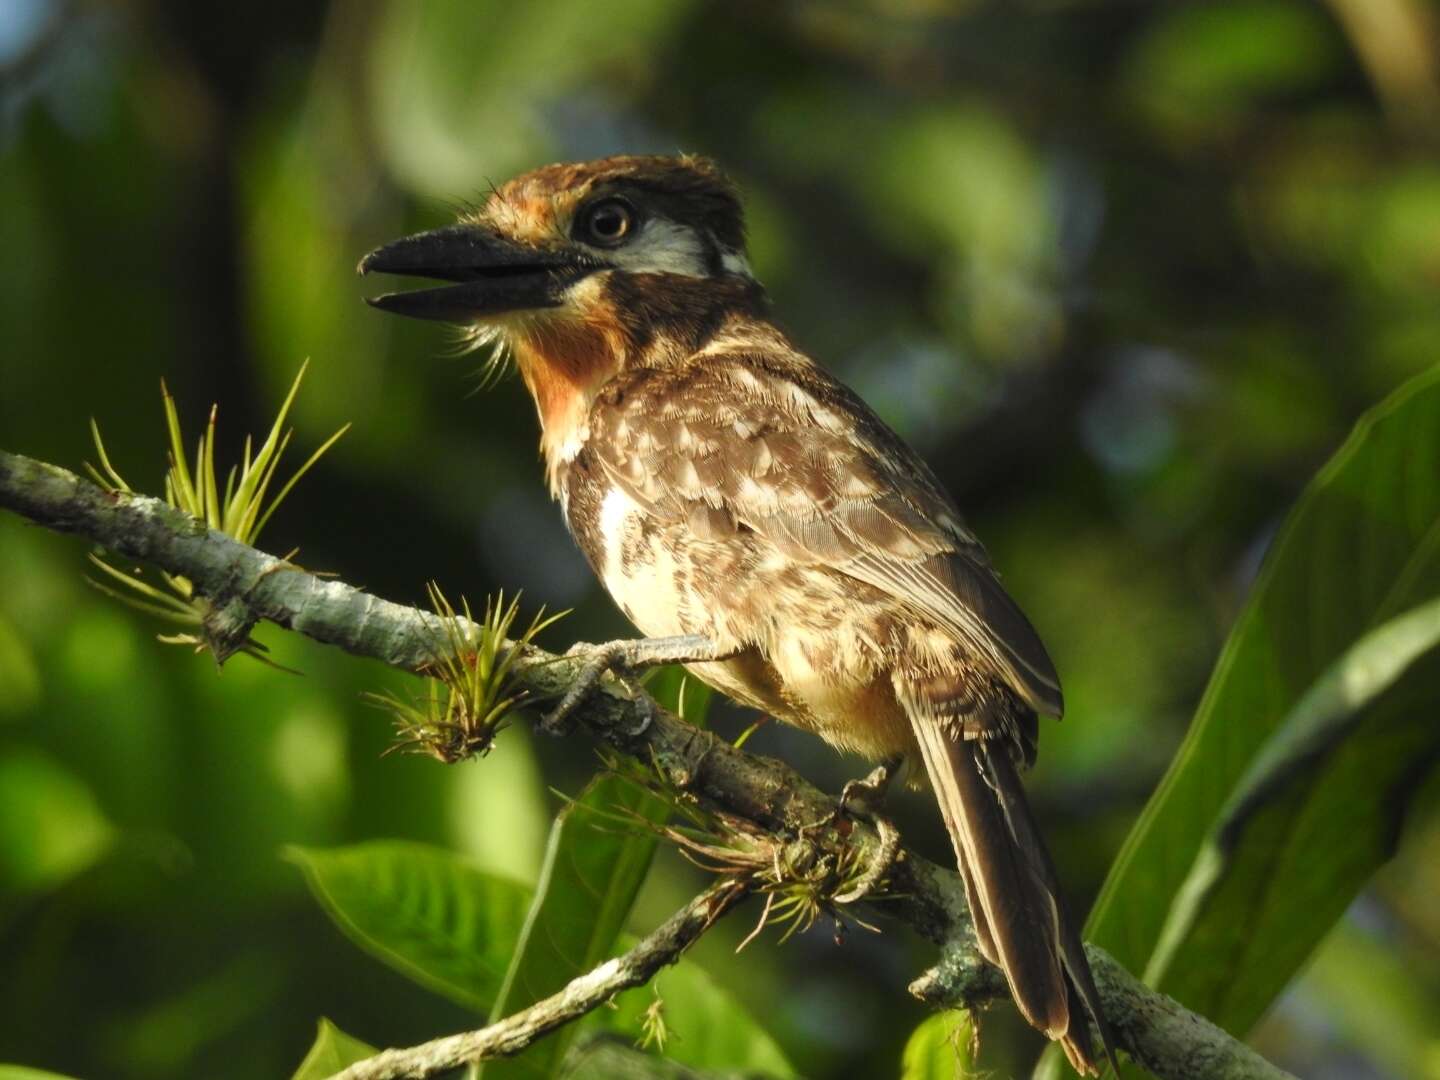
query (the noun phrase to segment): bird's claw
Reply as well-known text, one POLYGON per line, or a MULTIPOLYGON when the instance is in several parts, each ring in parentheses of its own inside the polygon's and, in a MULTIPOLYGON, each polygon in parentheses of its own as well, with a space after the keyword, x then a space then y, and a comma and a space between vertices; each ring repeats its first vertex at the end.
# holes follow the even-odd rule
POLYGON ((717 660, 733 654, 719 648, 707 638, 697 635, 684 635, 673 637, 618 640, 600 645, 574 646, 566 655, 589 656, 556 706, 539 721, 538 728, 547 734, 564 735, 572 728, 571 717, 574 711, 593 691, 607 672, 622 679, 648 667, 674 663, 691 663, 717 660))
POLYGON ((872 816, 883 804, 889 787, 898 768, 898 762, 886 761, 875 767, 867 776, 850 780, 843 786, 837 812, 845 812, 852 803, 858 803, 861 815, 872 816))
POLYGON ((831 899, 838 904, 852 904, 869 896, 890 871, 900 853, 900 834, 893 822, 879 811, 898 765, 899 761, 888 761, 878 766, 864 778, 853 779, 845 784, 834 810, 826 817, 800 830, 802 834, 829 826, 847 814, 868 820, 875 829, 880 842, 864 870, 844 891, 834 894, 831 899))
POLYGON ((588 651, 590 655, 558 703, 539 721, 538 728, 545 734, 559 736, 567 734, 573 728, 572 713, 596 687, 608 671, 621 678, 625 672, 623 642, 612 642, 590 649, 570 650, 577 655, 588 651))
POLYGON ((872 855, 863 871, 845 890, 835 893, 831 899, 838 904, 851 904, 869 897, 889 873, 899 856, 901 848, 901 838, 897 827, 889 818, 881 815, 867 815, 879 838, 879 847, 872 855))

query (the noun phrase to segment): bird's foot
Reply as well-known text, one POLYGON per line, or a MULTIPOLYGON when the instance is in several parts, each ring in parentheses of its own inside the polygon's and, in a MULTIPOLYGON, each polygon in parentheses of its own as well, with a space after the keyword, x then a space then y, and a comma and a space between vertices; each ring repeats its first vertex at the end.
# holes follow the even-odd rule
POLYGON ((551 735, 565 734, 569 729, 571 715, 596 687, 607 671, 621 678, 650 667, 679 663, 684 664, 721 660, 733 655, 733 650, 723 650, 708 638, 701 635, 680 635, 669 637, 619 640, 597 645, 581 644, 568 651, 566 656, 585 657, 585 662, 559 702, 538 724, 539 729, 551 735))
POLYGON ((847 814, 867 820, 875 829, 879 839, 879 847, 872 855, 864 869, 844 890, 833 895, 832 900, 839 904, 852 904, 869 896, 890 871, 900 853, 900 834, 893 822, 881 812, 885 795, 903 759, 893 758, 879 765, 866 777, 849 781, 844 786, 834 811, 824 819, 802 829, 802 833, 829 826, 847 814))
POLYGON ((883 808, 888 790, 904 759, 896 757, 885 760, 874 768, 866 777, 849 780, 842 789, 837 812, 843 813, 853 804, 857 804, 862 816, 872 816, 883 808))

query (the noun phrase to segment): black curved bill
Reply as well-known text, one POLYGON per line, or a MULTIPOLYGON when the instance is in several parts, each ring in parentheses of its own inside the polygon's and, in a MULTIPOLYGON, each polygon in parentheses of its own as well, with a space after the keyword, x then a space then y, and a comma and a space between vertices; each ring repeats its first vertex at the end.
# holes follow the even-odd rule
POLYGON ((453 225, 409 236, 378 248, 362 258, 356 269, 363 275, 375 272, 426 277, 457 283, 442 287, 383 294, 365 301, 384 311, 417 318, 459 322, 506 312, 559 306, 564 288, 591 270, 561 253, 541 252, 515 244, 477 226, 453 225))

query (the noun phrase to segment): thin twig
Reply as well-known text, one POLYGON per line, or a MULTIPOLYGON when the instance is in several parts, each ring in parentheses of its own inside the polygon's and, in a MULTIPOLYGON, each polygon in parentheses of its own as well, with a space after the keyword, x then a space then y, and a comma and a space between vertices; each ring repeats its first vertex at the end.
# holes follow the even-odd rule
POLYGON ((745 881, 729 877, 718 882, 679 911, 629 951, 572 980, 559 992, 480 1030, 440 1038, 411 1048, 387 1050, 354 1064, 334 1076, 331 1080, 394 1080, 429 1077, 472 1062, 519 1053, 541 1037, 606 1003, 617 993, 647 983, 661 968, 678 960, 683 952, 749 891, 745 881))
MULTIPOLYGON (((435 615, 374 597, 335 579, 322 578, 212 531, 157 499, 124 493, 112 494, 60 467, 0 451, 0 504, 50 529, 82 535, 118 554, 148 562, 169 573, 181 575, 239 626, 265 619, 320 641, 406 670, 417 671, 430 661, 439 626, 435 615)), ((835 801, 781 762, 748 754, 666 712, 645 694, 607 680, 572 714, 579 727, 594 739, 660 772, 666 782, 769 832, 794 837, 805 826, 833 812, 835 801)), ((1242 1043, 1144 984, 1093 945, 1089 952, 1107 1017, 1132 1016, 1135 1022, 1115 1025, 1121 1046, 1163 1080, 1236 1080, 1284 1076, 1242 1043)), ((890 872, 885 898, 867 906, 908 926, 941 947, 940 962, 911 985, 911 993, 936 1005, 970 1007, 1007 995, 1003 976, 979 957, 959 875, 905 850, 890 872)), ((579 674, 585 657, 561 657, 530 646, 511 669, 518 687, 532 700, 559 699, 579 674)), ((861 844, 860 858, 873 859, 881 843, 872 827, 857 821, 849 838, 815 836, 830 857, 841 858, 846 844, 861 844)))

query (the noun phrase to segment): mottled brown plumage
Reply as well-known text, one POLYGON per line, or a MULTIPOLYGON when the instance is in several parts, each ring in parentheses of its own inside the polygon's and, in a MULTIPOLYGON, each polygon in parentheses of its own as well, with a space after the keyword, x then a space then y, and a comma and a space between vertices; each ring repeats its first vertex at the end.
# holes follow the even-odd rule
POLYGON ((541 169, 510 182, 456 228, 400 241, 367 257, 361 268, 425 274, 459 284, 375 300, 392 311, 468 322, 483 337, 511 350, 539 411, 548 480, 581 549, 618 604, 646 636, 702 635, 731 659, 692 665, 697 675, 736 699, 872 759, 917 758, 924 764, 952 838, 983 953, 1005 971, 1018 1006, 1031 1023, 1061 1043, 1077 1068, 1098 1071, 1086 1017, 1109 1039, 1090 972, 1017 776, 1034 758, 1038 714, 1061 715, 1059 678, 1035 630, 1000 585, 984 551, 930 469, 860 399, 797 349, 768 318, 764 294, 745 263, 740 200, 715 167, 702 159, 621 157, 541 169))

